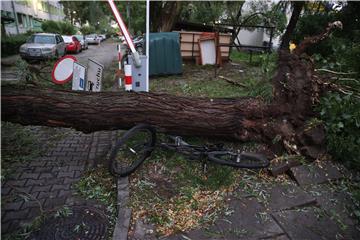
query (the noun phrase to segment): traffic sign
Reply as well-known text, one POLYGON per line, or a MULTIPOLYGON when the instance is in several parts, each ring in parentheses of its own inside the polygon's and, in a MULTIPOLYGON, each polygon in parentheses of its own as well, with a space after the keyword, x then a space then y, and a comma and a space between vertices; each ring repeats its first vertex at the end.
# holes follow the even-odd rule
POLYGON ((61 58, 56 62, 52 71, 52 79, 55 84, 64 84, 68 82, 72 79, 73 71, 73 66, 74 62, 78 62, 77 61, 76 57, 68 55, 65 56, 61 58))
POLYGON ((92 59, 89 59, 88 66, 87 78, 86 89, 88 91, 97 92, 101 92, 102 78, 104 66, 101 64, 92 59))
POLYGON ((86 67, 76 62, 74 62, 73 65, 73 71, 72 86, 72 90, 85 90, 86 80, 86 67))

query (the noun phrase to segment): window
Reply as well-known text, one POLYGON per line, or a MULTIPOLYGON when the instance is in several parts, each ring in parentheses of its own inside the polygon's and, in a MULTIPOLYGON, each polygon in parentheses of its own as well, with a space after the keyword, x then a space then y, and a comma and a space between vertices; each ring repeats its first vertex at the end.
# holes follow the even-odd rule
POLYGON ((22 14, 18 13, 17 14, 18 24, 21 25, 23 25, 23 21, 22 14))
POLYGON ((55 40, 54 36, 48 35, 32 35, 27 42, 29 43, 33 43, 48 44, 55 44, 55 40))
POLYGON ((56 40, 57 44, 61 43, 63 41, 61 37, 58 35, 56 35, 56 40))
POLYGON ((29 26, 32 28, 34 26, 33 21, 33 17, 31 16, 29 16, 29 26))

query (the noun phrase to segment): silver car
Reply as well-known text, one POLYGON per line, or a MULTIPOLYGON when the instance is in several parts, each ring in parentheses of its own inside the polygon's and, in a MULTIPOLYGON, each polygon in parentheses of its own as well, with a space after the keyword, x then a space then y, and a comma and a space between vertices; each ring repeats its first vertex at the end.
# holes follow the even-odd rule
POLYGON ((44 59, 57 58, 66 54, 66 45, 63 39, 60 34, 44 33, 32 34, 25 44, 21 45, 19 50, 21 58, 27 60, 44 59))
POLYGON ((97 34, 89 34, 91 35, 86 35, 85 39, 87 40, 88 44, 99 44, 101 40, 102 39, 98 37, 97 34))
POLYGON ((88 49, 88 42, 85 37, 84 35, 74 35, 80 42, 83 50, 88 49))

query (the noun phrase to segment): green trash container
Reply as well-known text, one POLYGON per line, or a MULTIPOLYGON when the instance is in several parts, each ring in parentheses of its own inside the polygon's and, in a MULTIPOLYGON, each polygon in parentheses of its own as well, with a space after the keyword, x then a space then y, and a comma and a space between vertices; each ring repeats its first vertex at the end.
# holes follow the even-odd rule
POLYGON ((182 74, 182 58, 181 58, 179 33, 173 32, 163 32, 159 33, 149 33, 149 57, 149 76, 160 75, 167 75, 182 74))

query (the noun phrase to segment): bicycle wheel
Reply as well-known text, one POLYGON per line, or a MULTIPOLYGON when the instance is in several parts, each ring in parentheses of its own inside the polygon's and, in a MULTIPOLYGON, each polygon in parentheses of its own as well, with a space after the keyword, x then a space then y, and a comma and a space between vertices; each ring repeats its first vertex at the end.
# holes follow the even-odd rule
POLYGON ((123 135, 116 143, 110 154, 109 170, 113 175, 122 177, 130 174, 135 171, 146 158, 149 157, 154 148, 156 140, 156 133, 155 129, 149 126, 144 124, 140 124, 132 128, 123 135))
POLYGON ((208 157, 210 161, 220 164, 240 168, 247 168, 251 169, 260 168, 265 168, 269 165, 269 161, 268 160, 264 155, 251 153, 239 153, 239 154, 227 151, 214 151, 208 153, 208 157))

